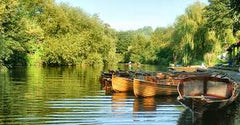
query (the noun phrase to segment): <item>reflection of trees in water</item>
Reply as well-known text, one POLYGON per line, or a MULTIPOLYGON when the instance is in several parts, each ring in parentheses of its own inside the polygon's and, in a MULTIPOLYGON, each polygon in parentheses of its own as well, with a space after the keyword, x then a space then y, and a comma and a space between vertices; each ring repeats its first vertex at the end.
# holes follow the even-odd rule
POLYGON ((67 109, 61 108, 57 109, 53 108, 48 108, 46 104, 49 100, 67 99, 71 99, 83 97, 87 95, 99 95, 98 91, 100 86, 98 79, 102 68, 86 67, 19 67, 10 70, 5 73, 0 73, 0 118, 0 124, 6 124, 4 123, 13 124, 22 124, 27 121, 31 121, 33 119, 28 119, 28 117, 34 117, 38 118, 42 117, 46 115, 52 114, 52 112, 57 112, 64 111, 67 109), (18 119, 19 118, 25 118, 27 119, 18 119))
MULTIPOLYGON (((165 66, 150 65, 142 64, 140 66, 135 64, 132 64, 131 69, 131 70, 138 71, 148 71, 155 72, 162 71, 166 71, 169 69, 165 66)), ((118 68, 122 69, 123 70, 129 70, 129 66, 122 63, 120 63, 119 65, 118 63, 118 68)))
POLYGON ((224 109, 216 111, 209 111, 205 112, 202 114, 194 114, 190 109, 186 109, 179 118, 178 123, 178 125, 233 125, 237 124, 235 122, 236 115, 239 111, 239 103, 235 103, 224 109))
POLYGON ((10 70, 8 72, 0 73, 0 124, 8 124, 10 123, 15 124, 19 121, 18 120, 13 118, 13 116, 23 116, 27 114, 25 111, 26 109, 25 104, 26 100, 22 99, 23 98, 25 97, 25 94, 27 90, 26 77, 26 72, 23 70, 16 68, 15 67, 14 71, 10 70), (20 91, 21 91, 21 93, 17 92, 20 91))

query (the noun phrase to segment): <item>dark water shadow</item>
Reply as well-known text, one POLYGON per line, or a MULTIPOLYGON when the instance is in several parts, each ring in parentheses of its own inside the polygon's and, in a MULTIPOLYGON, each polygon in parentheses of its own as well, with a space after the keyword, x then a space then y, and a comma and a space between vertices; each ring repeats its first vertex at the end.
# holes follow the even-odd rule
POLYGON ((237 101, 229 106, 223 109, 215 111, 207 111, 202 114, 198 114, 193 112, 188 108, 182 113, 178 120, 178 125, 235 125, 236 115, 237 115, 239 111, 238 106, 239 108, 239 104, 237 101))

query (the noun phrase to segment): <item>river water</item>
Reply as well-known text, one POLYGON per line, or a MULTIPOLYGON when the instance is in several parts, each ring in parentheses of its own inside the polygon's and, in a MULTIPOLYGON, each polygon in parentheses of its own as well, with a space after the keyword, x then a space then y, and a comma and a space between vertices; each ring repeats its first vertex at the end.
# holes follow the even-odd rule
MULTIPOLYGON (((190 125, 194 124, 205 125, 240 125, 239 107, 238 102, 225 111, 206 114, 201 118, 195 118, 191 111, 182 106, 176 101, 176 97, 140 98, 136 98, 133 94, 119 93, 109 93, 102 90, 98 79, 103 68, 83 67, 19 67, 0 73, 0 124, 49 124, 65 124, 69 125, 82 124, 98 125, 105 124, 148 124, 171 125, 190 125)), ((146 66, 143 70, 158 71, 163 69, 157 67, 146 66)))

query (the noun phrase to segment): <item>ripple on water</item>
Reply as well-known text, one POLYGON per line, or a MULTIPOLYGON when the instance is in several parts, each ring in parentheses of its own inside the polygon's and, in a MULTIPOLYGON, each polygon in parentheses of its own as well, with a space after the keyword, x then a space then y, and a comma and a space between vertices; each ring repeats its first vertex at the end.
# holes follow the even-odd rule
POLYGON ((179 118, 182 114, 184 108, 177 103, 176 97, 162 98, 139 99, 130 94, 122 93, 115 93, 111 95, 105 95, 105 90, 102 90, 97 77, 100 71, 94 71, 98 69, 89 69, 74 68, 70 69, 66 68, 61 69, 55 68, 38 68, 34 67, 33 69, 18 70, 17 72, 12 71, 8 77, 8 75, 0 76, 0 90, 2 90, 0 94, 0 124, 69 124, 67 125, 76 124, 88 124, 92 125, 99 124, 138 124, 152 124, 175 125, 178 123, 179 118))

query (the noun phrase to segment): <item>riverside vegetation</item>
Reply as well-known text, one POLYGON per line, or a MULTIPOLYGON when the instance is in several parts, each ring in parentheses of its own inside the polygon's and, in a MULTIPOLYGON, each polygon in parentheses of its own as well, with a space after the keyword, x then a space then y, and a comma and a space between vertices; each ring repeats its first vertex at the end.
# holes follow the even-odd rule
POLYGON ((166 27, 159 27, 154 30, 147 26, 137 30, 125 31, 117 31, 113 29, 109 25, 105 23, 96 15, 90 15, 86 13, 79 8, 72 7, 64 3, 58 4, 53 0, 34 0, 30 1, 24 0, 0 0, 0 66, 11 67, 17 65, 80 65, 84 64, 89 65, 110 65, 119 62, 129 62, 129 61, 147 64, 161 64, 178 63, 186 65, 205 63, 209 65, 213 65, 220 61, 216 57, 224 52, 227 47, 239 39, 240 33, 240 13, 239 0, 209 0, 209 5, 205 5, 199 2, 196 2, 186 8, 185 13, 176 18, 174 25, 166 27))

